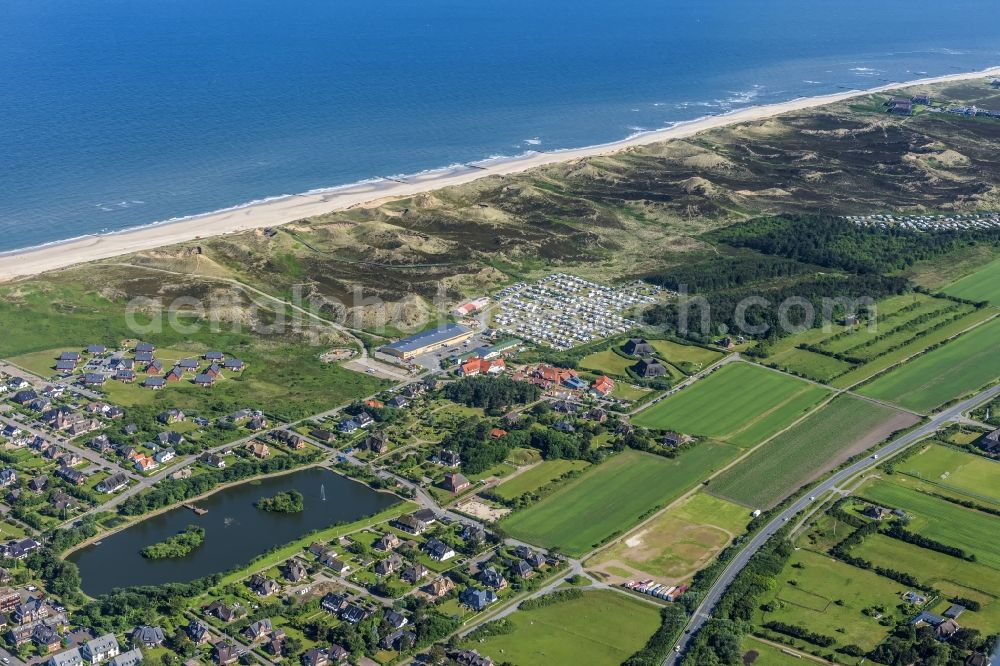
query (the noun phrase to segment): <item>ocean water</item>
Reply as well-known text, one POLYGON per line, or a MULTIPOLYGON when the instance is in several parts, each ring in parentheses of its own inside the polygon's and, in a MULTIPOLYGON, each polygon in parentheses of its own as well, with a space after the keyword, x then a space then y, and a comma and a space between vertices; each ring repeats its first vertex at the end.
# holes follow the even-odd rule
POLYGON ((687 0, 179 0, 4 0, 0 5, 0 250, 10 250, 206 212, 266 198, 528 151, 584 146, 620 139, 637 132, 752 105, 1000 65, 1000 5, 986 0, 837 0, 713 0, 704 3, 687 0))

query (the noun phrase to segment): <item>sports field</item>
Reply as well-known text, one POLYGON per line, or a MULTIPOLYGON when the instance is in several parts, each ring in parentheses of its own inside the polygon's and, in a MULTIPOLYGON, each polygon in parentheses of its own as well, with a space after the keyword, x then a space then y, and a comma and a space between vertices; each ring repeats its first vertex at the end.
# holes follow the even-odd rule
POLYGON ((995 305, 1000 305, 1000 259, 997 259, 976 272, 947 286, 944 290, 948 294, 975 301, 989 301, 995 305))
POLYGON ((896 466, 896 471, 920 479, 949 490, 963 494, 973 500, 981 498, 1000 504, 1000 463, 942 445, 932 445, 896 466))
POLYGON ((794 553, 780 575, 773 592, 764 602, 776 601, 774 612, 762 612, 762 622, 778 621, 799 626, 835 639, 838 645, 855 644, 867 650, 872 649, 890 630, 880 625, 878 620, 861 613, 863 609, 879 603, 892 610, 900 603, 899 596, 906 589, 903 585, 869 571, 851 566, 829 557, 806 550, 799 550, 794 553))
POLYGON ((906 476, 892 481, 876 481, 864 487, 859 494, 864 498, 890 508, 901 508, 911 516, 907 529, 945 544, 960 548, 976 556, 978 562, 992 567, 1000 571, 1000 540, 988 537, 1000 530, 1000 517, 970 509, 903 486, 906 481, 906 476))
POLYGON ((588 470, 540 501, 505 518, 500 524, 512 537, 547 547, 558 546, 567 554, 575 556, 582 555, 614 534, 625 532, 650 510, 666 504, 696 485, 712 471, 724 465, 737 454, 737 449, 728 445, 704 441, 675 459, 671 459, 632 450, 625 451, 588 470))
POLYGON ((630 579, 654 578, 665 583, 678 583, 687 579, 706 564, 736 536, 743 533, 751 518, 749 511, 745 507, 699 492, 662 514, 654 521, 625 536, 620 542, 605 550, 587 562, 587 568, 606 571, 605 566, 631 571, 630 579))
POLYGON ((780 373, 742 362, 729 364, 664 400, 641 412, 631 420, 635 425, 656 429, 669 429, 689 434, 708 436, 745 447, 754 445, 787 426, 830 394, 826 389, 780 373))
POLYGON ((960 624, 993 633, 1000 624, 1000 602, 996 598, 1000 591, 1000 571, 980 563, 969 562, 881 535, 873 535, 851 550, 852 555, 866 559, 874 565, 912 573, 920 582, 932 585, 948 597, 956 596, 974 599, 982 604, 982 610, 963 614, 960 624))
POLYGON ((926 354, 893 370, 860 389, 859 393, 895 403, 910 409, 927 412, 944 403, 962 396, 996 380, 1000 375, 1000 354, 995 353, 1000 346, 1000 318, 993 320, 926 354))
POLYGON ((581 598, 562 601, 534 609, 516 612, 505 619, 514 627, 512 632, 466 643, 467 647, 493 659, 495 663, 530 664, 586 664, 596 666, 617 666, 642 647, 660 625, 659 614, 655 606, 619 593, 605 590, 583 591, 581 598))
POLYGON ((570 471, 584 469, 590 464, 582 460, 569 460, 560 459, 540 462, 532 468, 514 476, 496 487, 493 492, 506 499, 513 499, 527 492, 533 491, 560 477, 561 475, 570 471))
POLYGON ((757 449, 749 456, 710 482, 708 489, 714 494, 754 508, 769 508, 806 483, 835 467, 846 459, 875 445, 894 431, 917 422, 915 416, 855 397, 841 396, 757 449))

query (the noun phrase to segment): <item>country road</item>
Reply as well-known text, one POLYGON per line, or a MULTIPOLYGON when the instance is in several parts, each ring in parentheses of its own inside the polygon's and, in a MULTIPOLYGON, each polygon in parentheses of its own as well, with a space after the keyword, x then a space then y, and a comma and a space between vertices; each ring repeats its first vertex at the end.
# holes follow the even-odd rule
POLYGON ((678 643, 680 650, 669 654, 663 661, 663 666, 671 666, 679 662, 681 656, 688 648, 692 639, 711 616, 712 611, 732 582, 749 561, 774 534, 797 514, 809 506, 818 497, 836 488, 849 479, 880 463, 887 457, 927 437, 947 423, 961 421, 964 413, 1000 394, 1000 385, 996 385, 972 397, 957 403, 931 416, 931 420, 927 423, 885 445, 872 455, 860 460, 827 478, 812 489, 808 495, 802 497, 776 516, 761 530, 751 538, 726 568, 708 592, 690 619, 678 643))

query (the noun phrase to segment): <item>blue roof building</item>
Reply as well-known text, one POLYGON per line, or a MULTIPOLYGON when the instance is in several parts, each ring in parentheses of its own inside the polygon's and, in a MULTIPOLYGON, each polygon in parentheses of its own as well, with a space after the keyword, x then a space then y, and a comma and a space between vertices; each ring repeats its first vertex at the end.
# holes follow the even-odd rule
POLYGON ((405 360, 409 360, 416 356, 465 341, 473 335, 473 331, 463 326, 452 323, 440 328, 434 329, 405 338, 380 348, 382 352, 405 360))

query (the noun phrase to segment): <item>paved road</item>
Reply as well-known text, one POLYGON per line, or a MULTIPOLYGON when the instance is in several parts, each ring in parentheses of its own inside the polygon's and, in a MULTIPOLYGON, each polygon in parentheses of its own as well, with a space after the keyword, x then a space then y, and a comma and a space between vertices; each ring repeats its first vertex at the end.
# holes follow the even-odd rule
POLYGON ((929 422, 889 443, 877 451, 877 459, 869 456, 836 473, 813 488, 809 495, 798 500, 771 520, 764 528, 751 538, 727 567, 707 594, 689 621, 684 634, 679 638, 680 654, 671 652, 663 662, 664 666, 671 666, 679 662, 680 656, 688 647, 692 638, 710 617, 711 612, 734 579, 766 541, 797 514, 812 503, 811 499, 838 488, 843 482, 880 463, 883 459, 928 436, 946 424, 961 420, 965 412, 999 395, 1000 384, 934 414, 929 422))

